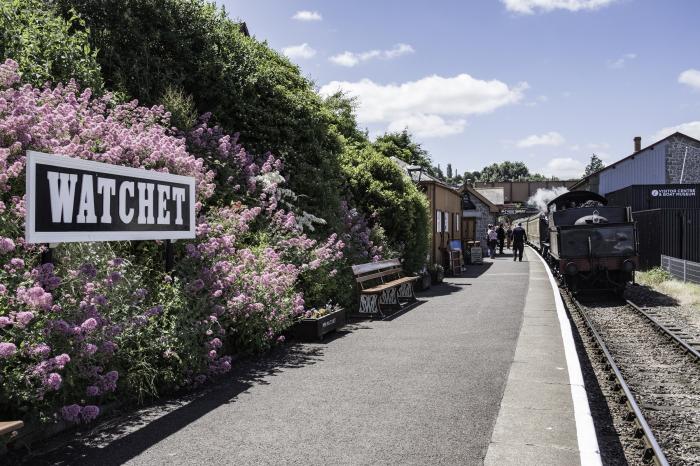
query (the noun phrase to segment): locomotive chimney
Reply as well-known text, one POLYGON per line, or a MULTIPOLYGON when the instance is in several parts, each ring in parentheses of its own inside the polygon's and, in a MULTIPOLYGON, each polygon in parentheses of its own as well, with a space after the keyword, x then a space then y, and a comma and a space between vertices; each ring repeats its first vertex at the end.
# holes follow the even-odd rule
POLYGON ((641 137, 639 136, 635 137, 634 138, 634 152, 639 152, 641 149, 641 137))

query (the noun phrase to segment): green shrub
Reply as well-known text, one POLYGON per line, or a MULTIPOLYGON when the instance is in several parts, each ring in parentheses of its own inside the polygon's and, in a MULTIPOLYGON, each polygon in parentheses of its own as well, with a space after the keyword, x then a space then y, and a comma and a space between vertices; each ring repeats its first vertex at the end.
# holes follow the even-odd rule
POLYGON ((73 78, 84 87, 89 87, 99 92, 102 87, 102 81, 95 53, 88 41, 89 32, 84 29, 84 21, 71 10, 67 11, 66 19, 61 18, 47 2, 40 0, 0 0, 0 59, 10 58, 18 62, 23 82, 39 86, 48 81, 55 83, 66 82, 73 78))
POLYGON ((669 272, 664 269, 660 267, 656 267, 643 273, 644 281, 651 285, 657 285, 665 281, 671 280, 672 276, 669 272))

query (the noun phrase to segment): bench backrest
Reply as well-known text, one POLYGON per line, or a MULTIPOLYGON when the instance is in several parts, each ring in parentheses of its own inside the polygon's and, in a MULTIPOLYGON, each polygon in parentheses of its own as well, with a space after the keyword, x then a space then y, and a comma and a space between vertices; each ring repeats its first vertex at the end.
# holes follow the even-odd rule
POLYGON ((400 262, 398 259, 387 260, 357 265, 353 265, 352 268, 357 283, 364 287, 365 282, 372 280, 384 281, 384 278, 392 276, 396 278, 400 277, 402 274, 402 270, 400 262))

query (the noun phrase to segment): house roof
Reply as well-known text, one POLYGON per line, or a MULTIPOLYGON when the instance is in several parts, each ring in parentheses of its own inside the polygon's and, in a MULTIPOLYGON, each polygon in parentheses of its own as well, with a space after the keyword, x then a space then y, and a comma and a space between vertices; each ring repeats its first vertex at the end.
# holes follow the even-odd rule
POLYGON ((490 212, 494 213, 499 212, 499 208, 487 198, 480 193, 476 189, 466 184, 462 188, 462 193, 466 193, 470 196, 473 196, 489 207, 490 212))
POLYGON ((614 163, 600 169, 595 172, 588 175, 582 178, 576 183, 569 188, 569 189, 573 190, 583 185, 586 181, 592 177, 612 168, 615 168, 616 165, 641 153, 673 137, 680 136, 689 139, 694 142, 700 144, 700 140, 696 139, 685 134, 680 132, 674 132, 674 133, 649 145, 642 149, 633 153, 614 163))
POLYGON ((489 188, 473 188, 478 192, 491 201, 494 205, 503 205, 505 202, 505 197, 504 188, 500 187, 493 187, 489 188))

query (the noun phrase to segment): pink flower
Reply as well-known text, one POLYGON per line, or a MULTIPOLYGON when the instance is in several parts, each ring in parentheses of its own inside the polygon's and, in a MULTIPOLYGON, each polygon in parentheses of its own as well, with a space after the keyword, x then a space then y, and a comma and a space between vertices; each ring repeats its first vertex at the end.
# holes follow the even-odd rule
POLYGON ((88 422, 92 421, 98 416, 100 412, 99 407, 92 405, 87 405, 82 408, 81 412, 81 416, 83 421, 88 422))
POLYGON ((100 390, 97 386, 91 385, 86 388, 86 395, 89 396, 97 396, 100 394, 100 390))
POLYGON ((89 318, 83 322, 80 327, 83 331, 88 332, 88 333, 96 329, 98 324, 96 320, 93 318, 89 318))
POLYGON ((97 347, 96 345, 91 343, 87 343, 85 346, 84 350, 85 354, 89 355, 93 355, 97 351, 97 347))
POLYGON ((20 312, 16 314, 15 318, 18 326, 22 328, 26 327, 34 318, 34 314, 32 312, 26 311, 24 312, 20 312))
POLYGON ((75 404, 64 406, 61 410, 61 414, 64 419, 70 422, 77 421, 80 415, 81 411, 81 406, 75 404))
POLYGON ((0 254, 6 254, 10 252, 14 251, 15 247, 16 247, 14 242, 11 238, 0 237, 0 254))
POLYGON ((16 344, 4 342, 0 342, 0 357, 4 358, 8 358, 15 354, 17 350, 16 344))
POLYGON ((59 389, 62 383, 62 379, 60 375, 54 372, 49 374, 43 384, 49 389, 55 391, 59 389))

